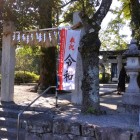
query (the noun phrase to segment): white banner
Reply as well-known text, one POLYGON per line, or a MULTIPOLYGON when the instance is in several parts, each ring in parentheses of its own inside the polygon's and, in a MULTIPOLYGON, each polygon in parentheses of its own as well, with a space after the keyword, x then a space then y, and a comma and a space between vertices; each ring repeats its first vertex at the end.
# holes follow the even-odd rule
POLYGON ((59 75, 59 90, 74 90, 75 88, 75 73, 77 57, 78 50, 80 38, 80 31, 70 30, 61 29, 63 30, 60 34, 60 56, 59 71, 58 69, 59 75))

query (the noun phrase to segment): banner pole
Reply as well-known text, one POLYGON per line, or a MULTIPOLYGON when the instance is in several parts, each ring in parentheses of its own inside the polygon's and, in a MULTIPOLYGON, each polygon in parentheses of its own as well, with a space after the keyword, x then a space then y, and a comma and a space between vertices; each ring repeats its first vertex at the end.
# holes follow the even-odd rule
MULTIPOLYGON (((60 46, 59 41, 59 29, 58 27, 57 34, 57 46, 56 46, 58 50, 56 50, 56 56, 57 54, 56 59, 56 91, 55 92, 56 104, 55 105, 57 109, 58 106, 58 62, 59 54, 59 50, 58 52, 59 48, 58 47, 60 46)), ((57 8, 57 27, 59 23, 59 12, 57 8)))
POLYGON ((58 91, 57 93, 58 87, 58 78, 56 73, 56 91, 55 92, 56 104, 55 105, 57 109, 58 106, 58 91))

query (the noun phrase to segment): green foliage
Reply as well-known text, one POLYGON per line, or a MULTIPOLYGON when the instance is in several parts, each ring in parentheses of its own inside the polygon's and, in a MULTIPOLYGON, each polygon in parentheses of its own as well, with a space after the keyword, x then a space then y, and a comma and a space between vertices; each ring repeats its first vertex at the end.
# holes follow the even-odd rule
POLYGON ((99 82, 102 83, 108 83, 111 77, 112 76, 108 73, 102 74, 104 73, 100 73, 99 76, 99 82))
POLYGON ((45 28, 46 26, 45 27, 41 27, 42 24, 46 25, 47 22, 50 22, 51 27, 53 25, 54 27, 57 23, 57 19, 56 18, 57 12, 61 13, 61 9, 59 7, 62 5, 63 1, 61 0, 19 0, 5 0, 4 4, 3 8, 4 6, 3 16, 4 20, 7 20, 14 21, 14 22, 16 26, 17 30, 23 30, 30 29, 36 27, 45 28), (51 14, 47 13, 50 12, 51 14), (51 16, 51 17, 48 16, 52 15, 51 16))
POLYGON ((103 115, 107 113, 105 111, 97 110, 92 107, 88 107, 87 111, 84 113, 88 114, 99 115, 103 115))
POLYGON ((17 48, 16 51, 16 68, 15 66, 16 71, 26 71, 33 72, 37 74, 39 74, 39 63, 40 49, 36 47, 31 48, 30 46, 25 46, 27 47, 17 48))
MULTIPOLYGON (((138 0, 118 0, 121 2, 121 6, 120 7, 115 9, 116 10, 111 10, 111 11, 115 16, 116 14, 116 16, 115 20, 119 18, 121 19, 120 22, 121 24, 123 20, 124 21, 130 21, 130 25, 129 25, 132 30, 132 36, 139 41, 140 41, 140 1, 138 0)), ((114 29, 113 27, 112 29, 114 29)))
POLYGON ((112 8, 111 11, 115 16, 116 14, 116 17, 119 17, 125 20, 130 20, 131 16, 130 11, 130 0, 125 1, 127 0, 118 0, 121 2, 120 6, 115 8, 114 11, 112 8))
POLYGON ((103 29, 100 33, 100 38, 102 43, 101 50, 123 50, 127 48, 127 43, 125 39, 126 35, 120 35, 119 32, 116 31, 116 33, 113 29, 109 30, 111 29, 106 29, 104 32, 103 29))
POLYGON ((86 0, 80 0, 76 1, 73 5, 72 3, 68 8, 68 10, 64 12, 64 22, 71 22, 72 24, 73 13, 77 11, 84 11, 89 17, 93 17, 92 16, 96 10, 95 11, 95 6, 96 0, 92 1, 86 0))
POLYGON ((34 73, 29 72, 25 71, 15 71, 15 83, 19 83, 17 84, 24 83, 28 83, 37 82, 39 80, 39 76, 34 73))
POLYGON ((121 3, 120 6, 110 10, 112 14, 113 14, 115 18, 112 19, 109 23, 107 27, 104 31, 102 30, 100 34, 101 41, 102 43, 102 48, 100 49, 107 50, 122 50, 127 48, 127 47, 128 42, 127 44, 125 37, 126 39, 127 35, 126 36, 124 31, 124 33, 120 33, 120 32, 123 28, 126 25, 130 26, 128 20, 129 22, 131 17, 130 12, 130 1, 128 0, 129 1, 124 0, 120 0, 121 3))
POLYGON ((126 1, 122 0, 125 2, 122 2, 122 10, 123 14, 122 12, 124 18, 127 20, 130 20, 131 15, 130 10, 130 0, 126 0, 128 1, 124 0, 126 1))
POLYGON ((96 110, 95 110, 91 107, 88 108, 86 113, 91 114, 96 114, 96 110))

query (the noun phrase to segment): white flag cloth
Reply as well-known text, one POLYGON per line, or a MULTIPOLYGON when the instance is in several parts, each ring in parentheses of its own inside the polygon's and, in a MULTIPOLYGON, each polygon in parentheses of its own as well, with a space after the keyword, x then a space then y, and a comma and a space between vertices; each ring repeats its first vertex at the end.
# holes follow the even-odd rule
POLYGON ((58 72, 59 78, 59 90, 74 90, 75 88, 75 77, 76 65, 78 49, 79 45, 80 37, 80 31, 70 30, 62 29, 60 32, 60 51, 59 68, 58 72))

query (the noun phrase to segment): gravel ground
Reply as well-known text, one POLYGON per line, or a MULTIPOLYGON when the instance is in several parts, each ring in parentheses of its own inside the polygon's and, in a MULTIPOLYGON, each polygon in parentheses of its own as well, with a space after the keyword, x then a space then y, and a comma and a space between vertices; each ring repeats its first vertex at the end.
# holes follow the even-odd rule
MULTIPOLYGON (((14 102, 17 104, 23 105, 27 105, 33 101, 39 94, 35 92, 32 91, 33 87, 34 89, 35 84, 27 84, 23 85, 15 85, 14 88, 14 102)), ((117 104, 121 102, 121 97, 123 96, 117 95, 115 92, 111 93, 111 92, 108 94, 100 97, 100 99, 101 105, 103 109, 108 110, 110 111, 108 112, 115 112, 117 108, 117 104)), ((48 107, 50 108, 55 107, 56 103, 56 101, 55 94, 46 94, 45 97, 40 97, 33 105, 33 106, 40 107, 48 107)), ((71 94, 69 93, 59 93, 58 96, 58 105, 61 106, 66 106, 70 104, 71 94)), ((101 88, 101 96, 102 94, 102 93, 107 91, 109 90, 108 86, 107 88, 101 88)), ((109 89, 112 90, 113 92, 113 89, 109 89)))
MULTIPOLYGON (((35 84, 30 84, 26 85, 15 85, 14 88, 14 101, 16 104, 23 105, 27 105, 32 102, 35 98, 39 96, 39 94, 35 92, 32 91, 33 87, 34 89, 35 84)), ((45 97, 40 97, 33 105, 33 106, 40 107, 55 107, 56 100, 55 95, 56 94, 49 94, 47 95, 43 96, 45 97)), ((59 95, 59 98, 58 103, 61 104, 68 104, 71 103, 67 100, 70 96, 71 95, 67 95, 65 94, 63 95, 59 95), (66 97, 67 99, 65 99, 66 97)))
POLYGON ((32 100, 34 99, 39 95, 37 93, 29 91, 33 88, 34 85, 15 85, 14 88, 14 102, 18 104, 27 103, 28 103, 32 100))
MULTIPOLYGON (((93 115, 85 115, 80 113, 80 106, 76 106, 70 103, 70 93, 59 94, 58 97, 58 107, 56 110, 59 112, 57 117, 59 117, 74 120, 72 121, 77 121, 82 122, 89 123, 101 126, 113 126, 127 128, 138 129, 139 127, 139 123, 138 125, 139 120, 138 116, 134 115, 118 114, 116 110, 117 109, 117 105, 120 101, 121 103, 121 96, 116 94, 114 91, 114 93, 107 95, 103 96, 102 95, 100 99, 101 101, 102 110, 103 109, 109 112, 108 114, 104 115, 97 116, 93 115)), ((14 102, 17 104, 23 105, 27 105, 32 101, 38 96, 38 94, 29 90, 33 89, 34 85, 15 85, 14 90, 14 102)), ((49 94, 48 96, 42 97, 33 104, 33 106, 37 107, 50 108, 55 108, 55 102, 56 104, 55 95, 53 94, 49 94)))

